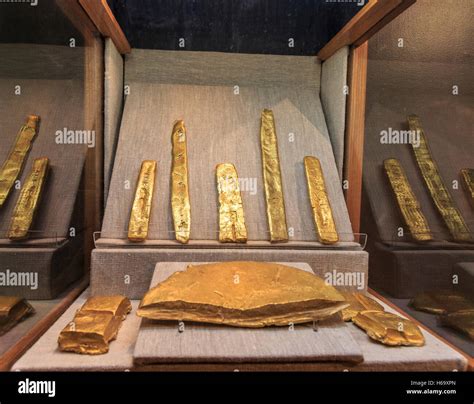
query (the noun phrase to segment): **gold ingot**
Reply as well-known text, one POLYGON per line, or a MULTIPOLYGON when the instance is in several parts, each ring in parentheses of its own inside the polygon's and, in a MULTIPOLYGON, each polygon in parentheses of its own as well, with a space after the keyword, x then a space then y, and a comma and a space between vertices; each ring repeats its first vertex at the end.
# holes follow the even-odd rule
POLYGON ((419 148, 412 144, 418 166, 436 207, 442 217, 454 240, 458 242, 471 242, 472 240, 469 229, 466 224, 461 214, 455 205, 453 200, 441 177, 436 163, 433 159, 430 152, 425 134, 418 116, 411 114, 408 118, 408 122, 410 130, 417 131, 420 137, 419 148))
POLYGON ((151 214, 152 203, 156 170, 156 161, 150 160, 144 160, 142 163, 138 179, 128 227, 128 240, 135 242, 141 242, 147 239, 149 225, 151 214))
POLYGON ((351 321, 359 312, 368 310, 379 311, 384 311, 383 306, 371 298, 362 293, 356 292, 350 292, 340 291, 340 292, 349 304, 347 308, 343 309, 341 313, 344 321, 351 321))
POLYGON ((109 345, 112 340, 116 339, 119 330, 123 321, 131 310, 131 304, 129 299, 123 296, 95 296, 88 299, 76 314, 72 322, 67 325, 61 332, 58 338, 58 344, 61 351, 93 355, 103 354, 109 352, 109 345))
POLYGON ((28 233, 32 224, 39 204, 46 180, 49 164, 49 159, 45 157, 34 159, 32 169, 23 186, 14 210, 8 234, 8 238, 12 240, 20 240, 28 238, 28 233))
POLYGON ((463 294, 450 291, 433 291, 431 292, 426 292, 419 294, 412 299, 409 304, 412 307, 416 310, 436 314, 442 314, 453 313, 453 312, 474 310, 474 302, 463 294))
POLYGON ((398 160, 392 158, 384 161, 384 167, 392 189, 395 195, 399 209, 405 222, 408 227, 412 237, 417 241, 429 241, 433 240, 428 223, 422 212, 421 207, 410 185, 403 169, 398 160))
POLYGON ((35 313, 34 308, 24 299, 20 297, 10 296, 0 296, 0 336, 3 335, 14 327, 14 326, 27 317, 35 313))
POLYGON ((172 134, 172 161, 171 184, 171 202, 175 233, 176 240, 182 243, 188 243, 190 235, 191 217, 188 178, 188 163, 186 137, 186 129, 182 120, 175 121, 172 134))
POLYGON ((474 340, 474 310, 469 311, 461 311, 447 314, 439 317, 441 324, 462 332, 466 335, 472 340, 474 340))
POLYGON ((141 303, 137 314, 142 317, 159 320, 191 321, 254 328, 269 326, 287 326, 291 324, 311 322, 331 316, 349 305, 342 295, 334 288, 312 273, 284 265, 273 263, 237 261, 188 266, 185 271, 176 272, 147 292, 141 303))
POLYGON ((352 318, 352 322, 365 331, 370 338, 383 344, 391 346, 423 346, 425 342, 423 334, 416 324, 409 320, 394 314, 381 311, 362 311, 352 318))
POLYGON ((227 163, 217 164, 216 172, 219 206, 219 242, 234 242, 245 243, 247 240, 247 231, 245 223, 244 211, 236 169, 233 164, 227 163))
POLYGON ((474 169, 470 168, 465 168, 460 170, 463 185, 470 199, 470 201, 474 209, 474 169))
POLYGON ((273 112, 265 108, 261 114, 261 123, 260 136, 262 156, 263 177, 267 211, 267 217, 269 226, 271 242, 284 242, 288 241, 288 234, 282 184, 277 138, 273 112))
POLYGON ((4 204, 16 180, 20 174, 27 155, 31 147, 33 140, 37 133, 40 117, 35 115, 28 116, 26 124, 21 127, 18 133, 14 144, 0 171, 0 207, 4 204))
POLYGON ((320 242, 324 244, 333 244, 339 241, 338 233, 336 228, 330 203, 326 189, 323 173, 319 160, 317 158, 310 156, 306 156, 304 159, 305 170, 309 196, 316 228, 320 242))

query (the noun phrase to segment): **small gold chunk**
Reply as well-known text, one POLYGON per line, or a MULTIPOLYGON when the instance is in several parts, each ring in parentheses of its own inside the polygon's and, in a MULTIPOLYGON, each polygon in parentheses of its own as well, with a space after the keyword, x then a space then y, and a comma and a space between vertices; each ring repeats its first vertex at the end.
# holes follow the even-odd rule
POLYGON ((245 243, 247 240, 247 231, 245 223, 244 211, 236 169, 233 164, 227 163, 217 164, 216 172, 219 201, 219 242, 234 242, 245 243))
POLYGON ((18 133, 14 144, 0 171, 0 207, 4 204, 16 180, 20 174, 27 155, 35 136, 36 136, 40 117, 35 115, 28 116, 26 124, 21 127, 18 133))
POLYGON ((463 185, 468 195, 473 208, 474 208, 474 169, 470 168, 465 168, 460 170, 463 185))
POLYGON ((128 240, 135 242, 139 242, 143 241, 147 238, 150 219, 156 171, 156 161, 150 160, 143 160, 138 178, 138 179, 128 227, 128 240))
POLYGON ((20 240, 28 238, 28 234, 34 219, 39 204, 46 180, 49 164, 49 159, 45 157, 34 159, 32 168, 23 186, 14 210, 8 234, 8 238, 12 240, 20 240))
POLYGON ((371 298, 362 293, 356 292, 349 292, 339 291, 350 305, 346 308, 342 310, 342 317, 344 321, 351 321, 359 312, 368 310, 379 311, 384 311, 383 306, 371 298))
POLYGON ((457 207, 456 207, 452 198, 441 177, 437 164, 433 159, 427 143, 427 139, 418 116, 411 114, 408 118, 408 122, 410 130, 417 131, 420 137, 419 148, 414 144, 412 145, 418 166, 436 207, 442 217, 454 240, 458 242, 472 242, 470 231, 457 207))
POLYGON ((352 322, 365 331, 370 338, 386 345, 393 346, 423 346, 425 342, 424 337, 417 325, 411 321, 394 314, 381 311, 362 311, 352 318, 352 322))
POLYGON ((417 241, 428 241, 433 240, 428 223, 422 212, 421 207, 413 191, 402 167, 397 159, 390 158, 384 161, 384 167, 392 189, 395 195, 399 209, 405 222, 408 227, 412 237, 417 241))
POLYGON ((23 320, 27 317, 35 313, 34 308, 24 299, 19 297, 9 296, 0 296, 0 336, 3 335, 14 327, 18 323, 23 320))
POLYGON ((172 161, 171 184, 171 202, 176 240, 182 243, 188 243, 190 236, 191 216, 188 179, 188 163, 186 137, 186 129, 182 120, 175 121, 172 134, 172 161))
POLYGON ((412 299, 409 304, 412 307, 416 310, 436 314, 446 314, 460 311, 473 310, 474 312, 474 302, 463 294, 451 291, 440 291, 426 292, 419 294, 412 299))
POLYGON ((305 170, 310 201, 313 212, 314 221, 320 242, 324 244, 335 244, 339 239, 335 224, 331 207, 325 185, 324 177, 320 163, 317 158, 310 156, 306 156, 304 159, 305 170))
POLYGON ((118 295, 116 296, 95 296, 88 298, 88 299, 81 308, 80 311, 84 313, 86 312, 91 314, 99 312, 100 313, 109 313, 115 316, 120 317, 123 321, 132 308, 129 299, 123 296, 118 295))
POLYGON ((260 136, 262 156, 262 160, 264 184, 267 212, 267 217, 269 226, 271 242, 284 242, 288 241, 288 234, 282 184, 277 138, 274 118, 272 110, 265 109, 261 114, 261 123, 260 136))

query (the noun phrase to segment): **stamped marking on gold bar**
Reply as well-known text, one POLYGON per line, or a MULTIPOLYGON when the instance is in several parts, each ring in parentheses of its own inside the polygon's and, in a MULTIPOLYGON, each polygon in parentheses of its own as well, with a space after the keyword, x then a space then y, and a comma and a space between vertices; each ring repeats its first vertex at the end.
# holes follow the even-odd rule
POLYGON ((433 240, 428 223, 422 212, 421 207, 409 183, 402 166, 401 166, 399 160, 391 158, 384 161, 384 168, 397 201, 398 206, 405 222, 408 227, 412 237, 417 241, 428 241, 433 240))
POLYGON ((452 236, 455 241, 466 242, 471 242, 472 240, 469 229, 466 224, 461 214, 455 205, 448 190, 444 184, 439 172, 436 162, 433 159, 430 152, 425 134, 421 125, 419 117, 411 114, 408 118, 409 130, 418 131, 420 138, 419 148, 412 144, 418 166, 436 207, 441 215, 452 236))
POLYGON ((182 120, 175 121, 172 134, 172 161, 171 184, 171 202, 175 233, 176 240, 182 243, 188 243, 190 236, 191 216, 188 181, 188 163, 186 137, 186 129, 182 120))
POLYGON ((131 211, 128 230, 128 239, 131 241, 138 242, 143 241, 147 238, 150 219, 156 171, 156 161, 150 160, 144 160, 142 163, 137 183, 135 195, 131 211))
POLYGON ((325 185, 322 169, 319 161, 317 158, 310 156, 306 156, 304 159, 305 170, 309 196, 316 228, 321 244, 332 244, 338 242, 339 238, 335 224, 331 207, 325 185))
POLYGON ((460 170, 463 185, 469 197, 473 208, 474 208, 474 169, 470 168, 465 168, 460 170))
POLYGON ((247 240, 247 231, 245 223, 244 213, 237 172, 233 164, 227 163, 217 164, 216 172, 219 201, 219 242, 236 242, 245 243, 247 240))
POLYGON ((34 160, 32 169, 23 186, 14 210, 8 234, 8 238, 12 240, 19 240, 27 238, 36 212, 38 207, 48 172, 49 158, 43 157, 34 160))
POLYGON ((40 117, 35 115, 28 116, 26 124, 21 127, 18 133, 14 144, 0 171, 0 207, 4 204, 16 180, 21 172, 26 156, 31 146, 33 140, 37 132, 40 117))
POLYGON ((268 221, 270 232, 270 240, 273 242, 283 242, 288 241, 288 234, 282 184, 278 147, 273 111, 265 109, 261 114, 261 126, 260 135, 264 184, 268 221))

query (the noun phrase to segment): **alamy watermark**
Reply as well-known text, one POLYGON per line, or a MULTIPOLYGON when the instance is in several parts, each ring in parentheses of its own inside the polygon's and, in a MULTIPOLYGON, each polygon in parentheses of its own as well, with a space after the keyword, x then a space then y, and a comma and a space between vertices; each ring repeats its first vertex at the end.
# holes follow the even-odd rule
POLYGON ((334 271, 324 273, 324 277, 326 284, 333 286, 355 287, 359 290, 364 289, 365 283, 365 273, 361 272, 341 272, 336 270, 332 270, 334 271))
POLYGON ((386 130, 382 130, 380 133, 380 144, 410 144, 417 148, 420 146, 420 130, 395 130, 390 127, 386 130))
MULTIPOLYGON (((241 192, 247 192, 253 196, 257 194, 257 178, 255 177, 245 178, 247 177, 238 177, 238 186, 241 192)), ((235 183, 235 179, 232 177, 227 177, 224 181, 220 182, 220 188, 223 192, 227 192, 232 191, 236 188, 235 183)))
POLYGON ((55 131, 55 140, 56 144, 85 144, 90 148, 94 148, 96 143, 96 135, 94 130, 72 130, 65 127, 63 129, 55 131))
POLYGON ((32 290, 38 290, 38 272, 20 272, 10 271, 10 268, 5 271, 0 273, 0 287, 28 287, 32 290))

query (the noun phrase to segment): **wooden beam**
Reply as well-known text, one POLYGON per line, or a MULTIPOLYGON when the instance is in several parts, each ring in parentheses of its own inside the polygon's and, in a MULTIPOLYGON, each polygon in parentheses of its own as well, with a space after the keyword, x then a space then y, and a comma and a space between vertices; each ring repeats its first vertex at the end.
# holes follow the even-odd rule
POLYGON ((348 45, 356 44, 360 45, 409 6, 413 4, 416 0, 369 0, 369 3, 362 8, 318 53, 318 58, 322 60, 326 60, 341 48, 348 45))
POLYGON ((111 38, 118 51, 122 54, 130 53, 131 49, 130 45, 126 37, 107 3, 107 0, 79 0, 80 4, 88 15, 99 31, 103 36, 111 38))
POLYGON ((345 192, 346 202, 354 233, 360 233, 360 219, 362 192, 362 184, 365 120, 366 87, 367 73, 368 43, 364 42, 361 46, 351 49, 349 59, 349 69, 348 73, 349 93, 347 106, 344 161, 343 170, 343 176, 347 184, 345 192))

